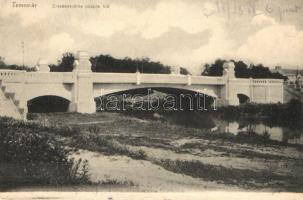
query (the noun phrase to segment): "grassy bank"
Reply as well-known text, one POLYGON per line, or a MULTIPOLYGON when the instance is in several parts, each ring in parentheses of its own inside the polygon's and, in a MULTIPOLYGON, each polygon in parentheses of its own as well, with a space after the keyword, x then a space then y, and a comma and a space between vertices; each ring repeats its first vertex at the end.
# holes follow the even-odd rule
MULTIPOLYGON (((153 114, 148 116, 127 115, 119 113, 102 112, 93 114, 65 113, 36 114, 32 116, 33 122, 21 122, 6 118, 1 118, 1 137, 0 146, 2 151, 1 158, 6 163, 6 167, 2 172, 10 171, 10 167, 16 167, 17 175, 33 182, 31 183, 18 182, 22 185, 38 183, 44 185, 50 184, 57 185, 86 183, 88 177, 98 177, 95 183, 105 184, 134 185, 142 187, 144 191, 156 191, 158 181, 164 184, 171 184, 170 176, 154 179, 155 183, 148 186, 141 180, 158 176, 150 173, 146 178, 144 170, 153 169, 153 173, 160 172, 176 177, 174 185, 182 185, 184 180, 189 184, 206 185, 218 184, 228 187, 237 187, 247 189, 263 189, 263 188, 286 191, 302 191, 302 146, 273 141, 266 134, 262 135, 244 132, 237 135, 226 133, 214 133, 195 126, 177 122, 173 120, 166 120, 153 114), (70 148, 82 150, 73 152, 77 158, 87 158, 89 167, 92 161, 95 171, 89 171, 80 168, 86 163, 68 159, 71 152, 70 148), (142 178, 136 178, 138 169, 132 169, 139 164, 142 168, 142 178), (28 172, 24 174, 24 166, 28 172), (75 168, 78 168, 78 173, 75 173, 75 168), (120 175, 112 177, 115 173, 120 175), (11 140, 17 141, 11 144, 11 140), (109 174, 103 174, 105 170, 109 174), (149 186, 154 188, 149 190, 149 186), (54 167, 53 164, 59 165, 54 167)), ((10 179, 18 183, 17 178, 13 179, 11 174, 10 179)), ((179 122, 186 119, 180 118, 179 122)), ((200 122, 197 118, 196 123, 200 122)))
POLYGON ((56 133, 60 132, 60 129, 53 129, 36 124, 19 121, 10 118, 0 117, 0 124, 0 188, 6 188, 19 186, 38 185, 59 185, 82 184, 88 183, 88 176, 86 166, 87 161, 70 159, 68 157, 71 150, 69 150, 60 144, 55 138, 56 133))
MULTIPOLYGON (((285 143, 285 142, 270 139, 268 133, 258 134, 253 131, 243 131, 236 135, 231 133, 221 132, 211 132, 208 126, 212 127, 213 122, 209 113, 200 113, 196 112, 190 113, 172 113, 172 117, 160 114, 161 118, 152 116, 156 112, 139 112, 135 111, 127 114, 112 112, 103 112, 91 114, 69 113, 31 114, 33 119, 39 119, 39 124, 45 124, 45 126, 41 126, 40 129, 49 129, 49 127, 56 130, 59 135, 73 138, 74 142, 81 147, 81 141, 88 144, 87 146, 98 146, 97 144, 89 144, 89 141, 93 141, 101 146, 107 146, 117 148, 117 140, 133 145, 139 145, 146 140, 145 144, 157 144, 157 139, 145 136, 149 134, 162 138, 170 137, 170 139, 184 137, 192 137, 210 140, 225 141, 242 144, 243 143, 264 146, 291 146, 302 150, 302 145, 285 143), (119 135, 114 142, 110 142, 117 133, 119 135), (191 119, 190 114, 196 119, 190 124, 191 119), (141 137, 132 138, 131 135, 136 135, 141 137), (127 135, 121 134, 122 130, 127 135), (203 125, 199 126, 199 121, 203 125), (207 128, 203 124, 207 124, 207 128)), ((160 140, 162 146, 164 141, 160 140)), ((227 107, 223 109, 228 109, 231 107, 227 107)))
POLYGON ((284 181, 288 182, 287 189, 289 191, 295 192, 298 191, 302 191, 303 187, 301 184, 302 180, 297 177, 293 177, 278 175, 274 173, 269 170, 258 172, 252 170, 242 169, 235 169, 224 167, 224 163, 220 166, 215 166, 207 164, 194 160, 190 161, 178 160, 174 161, 168 159, 164 160, 156 161, 157 164, 164 167, 166 169, 174 172, 183 174, 188 175, 194 177, 198 177, 208 181, 215 181, 221 183, 240 186, 246 188, 263 189, 265 185, 268 187, 272 187, 283 182, 284 181))
POLYGON ((79 134, 74 136, 72 140, 72 146, 83 149, 86 149, 92 151, 96 151, 104 153, 106 155, 124 155, 134 159, 139 159, 143 160, 146 159, 146 155, 144 151, 138 150, 140 151, 131 151, 127 146, 120 143, 117 140, 110 136, 104 136, 97 133, 93 133, 87 132, 84 134, 79 134))

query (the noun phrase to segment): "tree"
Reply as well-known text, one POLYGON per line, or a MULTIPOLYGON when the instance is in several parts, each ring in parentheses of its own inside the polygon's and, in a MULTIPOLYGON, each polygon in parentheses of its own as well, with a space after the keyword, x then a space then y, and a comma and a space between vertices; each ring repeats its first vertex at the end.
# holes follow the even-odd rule
POLYGON ((204 65, 204 69, 201 74, 202 75, 208 76, 210 69, 210 65, 208 63, 204 65))
POLYGON ((273 72, 275 73, 272 73, 270 78, 277 79, 283 79, 285 82, 288 78, 288 77, 283 75, 278 72, 273 72))
POLYGON ((250 66, 251 77, 254 78, 269 78, 271 75, 271 73, 268 67, 265 67, 261 64, 256 65, 252 64, 250 66))
POLYGON ((250 76, 250 69, 248 68, 248 64, 247 66, 243 61, 233 61, 235 65, 235 76, 238 78, 249 78, 250 76))
POLYGON ((109 72, 130 73, 134 73, 138 70, 142 73, 157 73, 166 74, 170 73, 170 67, 164 65, 159 62, 155 62, 151 61, 150 60, 149 58, 133 59, 126 57, 123 59, 116 59, 109 55, 100 55, 98 56, 92 57, 91 56, 90 61, 92 64, 92 71, 95 72, 109 72))
POLYGON ((62 59, 60 60, 58 60, 58 64, 56 65, 49 65, 51 73, 52 72, 71 72, 73 70, 73 66, 75 58, 73 54, 68 52, 62 55, 62 59))
POLYGON ((27 66, 20 66, 15 64, 11 65, 9 65, 4 62, 4 58, 0 56, 0 69, 4 69, 15 70, 19 70, 32 71, 33 69, 27 66))
MULTIPOLYGON (((223 64, 227 61, 222 59, 218 59, 212 64, 205 64, 204 66, 204 70, 202 73, 202 75, 211 76, 222 76, 223 74, 223 64)), ((250 70, 249 70, 247 65, 242 61, 237 61, 231 60, 235 65, 235 76, 238 78, 249 78, 250 76, 250 70)))
POLYGON ((6 67, 6 65, 4 61, 4 58, 0 56, 0 68, 2 68, 6 67))
POLYGON ((185 68, 181 67, 180 70, 180 74, 187 75, 191 73, 185 68))
POLYGON ((227 60, 216 59, 214 63, 209 66, 208 64, 204 65, 205 68, 203 72, 202 71, 202 75, 213 76, 222 76, 223 74, 223 65, 226 61, 227 60))
MULTIPOLYGON (((266 67, 261 64, 256 65, 252 64, 249 66, 242 61, 237 61, 231 60, 235 65, 235 76, 238 78, 265 78, 282 79, 287 80, 287 77, 277 72, 271 72, 268 67, 266 67)), ((226 61, 221 59, 217 59, 214 64, 205 64, 204 66, 204 70, 201 75, 210 76, 222 76, 223 72, 223 65, 226 61)))

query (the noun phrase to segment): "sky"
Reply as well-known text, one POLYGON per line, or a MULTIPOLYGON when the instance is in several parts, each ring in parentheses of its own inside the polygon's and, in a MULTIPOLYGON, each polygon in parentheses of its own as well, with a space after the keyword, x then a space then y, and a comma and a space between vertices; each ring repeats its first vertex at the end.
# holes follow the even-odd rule
POLYGON ((24 61, 26 65, 34 66, 40 58, 46 60, 49 64, 56 63, 61 57, 64 52, 71 52, 75 53, 79 50, 85 50, 92 56, 103 54, 108 54, 118 58, 128 57, 133 58, 147 57, 154 61, 158 61, 164 64, 168 65, 185 67, 194 74, 199 74, 205 63, 210 63, 219 58, 226 59, 242 60, 247 63, 262 64, 268 67, 272 68, 278 65, 284 68, 303 68, 303 0, 15 0, 16 4, 31 3, 37 4, 36 8, 14 7, 12 0, 0 0, 0 56, 5 58, 5 62, 9 64, 22 64, 22 41, 24 41, 24 61), (66 6, 83 5, 99 5, 101 8, 58 8, 62 5, 66 6))

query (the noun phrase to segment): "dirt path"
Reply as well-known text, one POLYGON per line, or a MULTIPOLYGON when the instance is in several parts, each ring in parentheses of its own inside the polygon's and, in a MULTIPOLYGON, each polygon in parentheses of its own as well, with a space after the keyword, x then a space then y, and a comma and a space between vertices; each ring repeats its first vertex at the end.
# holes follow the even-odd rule
POLYGON ((73 155, 73 157, 85 159, 89 160, 88 166, 91 179, 94 182, 105 182, 110 180, 123 183, 134 183, 135 190, 152 192, 161 191, 176 191, 180 192, 185 191, 193 191, 216 190, 230 190, 237 191, 241 189, 233 186, 228 186, 212 182, 204 181, 201 179, 175 173, 168 171, 163 168, 148 161, 142 160, 135 160, 125 156, 106 156, 100 153, 83 150, 80 150, 78 154, 73 155))

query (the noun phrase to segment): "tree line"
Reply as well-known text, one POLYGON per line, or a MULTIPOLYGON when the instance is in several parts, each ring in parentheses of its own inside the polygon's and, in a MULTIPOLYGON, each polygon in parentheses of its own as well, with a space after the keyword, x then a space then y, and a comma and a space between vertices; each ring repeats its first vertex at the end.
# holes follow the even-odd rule
MULTIPOLYGON (((126 57, 122 59, 118 59, 113 57, 109 55, 100 55, 89 58, 92 65, 92 72, 111 72, 130 73, 134 73, 138 71, 142 73, 150 73, 169 74, 171 71, 171 67, 164 65, 159 62, 152 62, 149 58, 133 59, 126 57)), ((73 70, 73 64, 76 57, 71 53, 66 53, 62 55, 62 59, 58 61, 58 64, 54 65, 50 65, 50 70, 54 72, 64 72, 62 71, 68 72, 73 70)))
MULTIPOLYGON (((238 78, 261 78, 278 79, 282 79, 286 80, 288 78, 277 72, 271 72, 269 68, 264 66, 261 64, 256 65, 252 63, 248 65, 242 61, 238 61, 232 60, 230 61, 233 62, 235 66, 235 76, 238 78)), ((214 63, 210 64, 205 64, 204 66, 204 70, 201 74, 201 75, 212 76, 222 76, 223 74, 223 64, 227 61, 222 59, 217 59, 214 63)))
POLYGON ((22 66, 14 64, 13 65, 9 65, 5 63, 4 58, 0 56, 0 71, 1 69, 14 70, 19 70, 30 71, 34 71, 34 69, 32 68, 27 67, 29 66, 22 66))
MULTIPOLYGON (((165 65, 159 62, 152 61, 148 58, 142 58, 132 59, 128 57, 121 59, 115 58, 109 55, 100 55, 89 58, 92 65, 92 72, 109 72, 130 73, 134 73, 138 71, 142 73, 150 73, 167 74, 171 73, 172 66, 165 65)), ((261 64, 256 65, 252 64, 248 65, 242 61, 229 60, 235 64, 235 76, 238 78, 267 78, 282 79, 286 80, 288 78, 277 72, 271 72, 269 68, 264 66, 261 64)), ((74 54, 68 52, 63 54, 61 60, 58 60, 57 64, 53 64, 49 65, 51 72, 68 72, 72 71, 74 67, 73 65, 75 58, 74 54)), ((204 69, 201 73, 201 75, 208 76, 223 76, 223 65, 227 60, 222 59, 218 59, 213 63, 204 65, 204 69)), ((0 59, 0 69, 14 69, 19 70, 34 71, 26 66, 10 65, 5 65, 4 60, 1 56, 0 59)), ((184 67, 180 67, 180 73, 186 75, 191 73, 184 67)))

